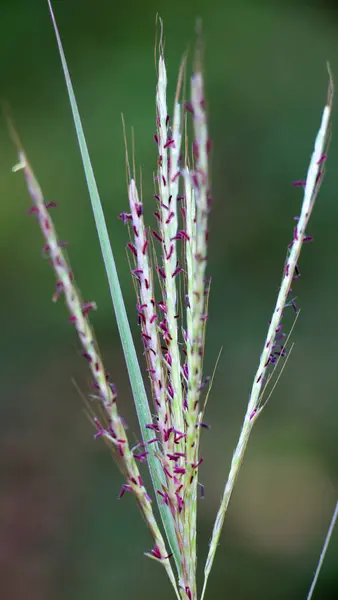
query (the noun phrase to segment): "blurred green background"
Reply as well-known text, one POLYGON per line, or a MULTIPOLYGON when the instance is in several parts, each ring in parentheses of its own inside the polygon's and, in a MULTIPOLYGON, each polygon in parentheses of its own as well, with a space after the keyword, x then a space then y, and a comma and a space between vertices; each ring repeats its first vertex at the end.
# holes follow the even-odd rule
MULTIPOLYGON (((195 17, 202 17, 206 44, 205 67, 213 153, 212 169, 214 204, 210 224, 209 272, 213 278, 208 328, 205 374, 211 374, 220 348, 224 347, 206 418, 212 429, 203 434, 201 480, 205 486, 205 499, 200 502, 199 547, 201 577, 211 531, 275 299, 287 246, 301 201, 301 190, 292 187, 292 180, 304 178, 326 98, 328 78, 325 62, 329 59, 334 75, 338 73, 338 2, 319 1, 192 0, 111 2, 107 0, 55 0, 54 6, 85 127, 133 329, 140 350, 135 311, 135 298, 125 252, 127 232, 116 216, 127 207, 121 113, 135 129, 137 163, 143 171, 146 212, 152 215, 151 179, 157 156, 153 141, 155 77, 153 58, 156 11, 164 18, 168 73, 173 99, 181 54, 194 43, 195 17)), ((30 204, 22 176, 10 173, 16 158, 3 118, 0 123, 1 214, 0 239, 2 328, 1 337, 1 469, 0 520, 1 597, 5 600, 65 600, 173 598, 163 571, 142 555, 152 543, 131 496, 117 501, 122 479, 104 445, 93 440, 93 430, 84 412, 84 403, 71 380, 87 395, 89 376, 62 301, 53 306, 54 278, 47 261, 41 257, 42 238, 33 217, 26 215, 30 204)), ((333 136, 325 179, 308 233, 314 236, 314 243, 305 247, 300 264, 302 278, 293 286, 301 312, 293 336, 295 348, 269 405, 256 425, 228 514, 210 582, 208 598, 305 599, 337 496, 338 372, 338 234, 337 128, 334 108, 333 136)), ((27 152, 48 200, 56 200, 55 218, 60 239, 70 241, 69 256, 84 299, 96 300, 99 310, 91 317, 109 370, 119 390, 119 408, 128 423, 131 440, 139 435, 97 238, 46 0, 2 0, 0 10, 1 96, 9 102, 27 152)), ((338 599, 338 532, 334 535, 314 598, 338 599)), ((284 321, 292 325, 292 313, 284 321)))

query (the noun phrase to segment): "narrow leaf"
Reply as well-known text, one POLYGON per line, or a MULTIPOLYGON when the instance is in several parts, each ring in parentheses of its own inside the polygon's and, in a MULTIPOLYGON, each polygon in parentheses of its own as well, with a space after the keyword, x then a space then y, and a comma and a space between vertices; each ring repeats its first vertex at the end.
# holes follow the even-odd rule
MULTIPOLYGON (((97 186, 82 126, 74 92, 61 41, 50 0, 48 2, 66 83, 79 145, 96 225, 98 235, 114 308, 121 341, 125 358, 142 436, 145 443, 153 437, 151 430, 146 429, 146 425, 152 422, 151 414, 134 344, 129 324, 109 237, 97 186)), ((163 524, 169 544, 174 556, 178 572, 180 572, 180 559, 176 539, 173 520, 168 507, 161 502, 161 498, 156 494, 158 504, 163 524)), ((148 462, 154 490, 161 489, 161 484, 164 480, 162 468, 156 457, 156 445, 152 444, 153 451, 149 453, 148 462)))

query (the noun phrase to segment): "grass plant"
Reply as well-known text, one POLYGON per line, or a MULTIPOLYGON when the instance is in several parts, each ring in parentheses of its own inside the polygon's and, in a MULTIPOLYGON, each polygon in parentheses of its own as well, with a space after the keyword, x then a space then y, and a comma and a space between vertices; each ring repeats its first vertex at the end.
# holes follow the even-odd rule
POLYGON ((303 245, 312 241, 308 231, 309 222, 323 177, 334 87, 330 73, 328 95, 306 178, 294 184, 303 189, 303 202, 292 228, 292 239, 288 246, 279 292, 263 346, 238 441, 233 456, 221 503, 215 521, 204 571, 203 590, 198 594, 196 582, 197 558, 197 510, 199 490, 198 474, 203 458, 199 452, 201 431, 207 426, 204 421, 205 401, 201 402, 201 391, 210 383, 203 373, 210 280, 207 273, 208 239, 208 217, 211 209, 210 140, 207 124, 207 110, 205 98, 201 41, 199 35, 190 85, 190 99, 184 97, 187 74, 187 59, 183 59, 179 72, 174 107, 167 107, 167 81, 162 23, 158 21, 160 35, 157 47, 156 128, 153 138, 159 152, 154 180, 154 213, 157 226, 152 230, 147 227, 144 217, 141 177, 137 177, 134 155, 130 161, 126 145, 129 208, 119 216, 129 230, 127 245, 137 297, 137 313, 145 360, 138 359, 133 342, 108 233, 71 80, 51 4, 48 0, 69 97, 98 235, 143 441, 137 449, 132 449, 119 411, 116 389, 107 372, 89 321, 89 313, 96 308, 95 303, 82 300, 63 246, 58 237, 50 215, 56 203, 46 201, 23 148, 16 136, 19 160, 14 170, 23 170, 32 203, 30 211, 36 218, 44 239, 44 251, 56 276, 55 302, 63 296, 93 380, 94 400, 90 405, 96 438, 102 438, 110 448, 123 477, 120 498, 127 492, 134 495, 152 537, 152 549, 145 553, 165 568, 177 598, 184 600, 203 599, 230 499, 241 467, 250 435, 270 396, 271 383, 278 378, 289 352, 289 334, 283 330, 283 316, 287 308, 299 315, 292 288, 299 276, 299 258, 303 245), (152 497, 157 499, 161 523, 157 523, 150 492, 145 488, 140 470, 143 462, 148 464, 153 486, 152 497), (152 401, 147 398, 141 369, 150 380, 152 401))

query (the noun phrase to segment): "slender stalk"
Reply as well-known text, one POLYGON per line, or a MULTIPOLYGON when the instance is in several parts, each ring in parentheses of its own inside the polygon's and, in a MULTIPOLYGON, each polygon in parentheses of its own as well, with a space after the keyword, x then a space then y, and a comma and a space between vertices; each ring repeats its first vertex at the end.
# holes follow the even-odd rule
POLYGON ((313 579, 307 598, 307 600, 311 600, 321 570, 326 554, 329 545, 336 523, 338 520, 338 500, 329 526, 329 527, 324 543, 313 579))

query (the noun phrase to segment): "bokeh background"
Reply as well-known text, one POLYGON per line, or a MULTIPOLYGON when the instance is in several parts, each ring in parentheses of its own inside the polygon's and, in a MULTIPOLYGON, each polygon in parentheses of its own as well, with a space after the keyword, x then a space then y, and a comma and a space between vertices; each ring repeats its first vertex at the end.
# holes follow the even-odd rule
MULTIPOLYGON (((205 70, 213 153, 212 171, 214 203, 210 224, 209 272, 213 279, 209 316, 205 373, 211 374, 221 346, 223 350, 206 417, 212 428, 203 435, 201 479, 205 486, 205 499, 200 502, 199 529, 200 578, 213 523, 278 288, 287 245, 301 201, 301 189, 292 187, 292 180, 304 178, 326 98, 328 79, 326 60, 338 74, 338 3, 334 1, 192 0, 112 2, 108 0, 55 0, 54 6, 79 103, 135 338, 141 356, 135 313, 135 298, 125 252, 127 232, 116 216, 127 207, 121 110, 129 127, 135 127, 137 163, 143 171, 146 212, 152 215, 152 176, 157 154, 153 141, 155 77, 153 58, 156 11, 164 18, 169 79, 173 98, 181 54, 194 43, 195 17, 202 17, 206 43, 205 70)), ((1 596, 4 600, 67 600, 172 598, 163 570, 143 556, 152 543, 131 496, 117 501, 122 479, 104 445, 93 439, 93 429, 85 414, 83 400, 72 380, 86 396, 89 390, 89 375, 62 301, 53 306, 54 276, 41 254, 42 238, 33 217, 26 215, 30 204, 22 176, 10 173, 17 158, 2 117, 0 135, 1 422, 0 562, 1 596)), ((283 375, 252 436, 242 471, 230 506, 210 582, 208 598, 302 599, 306 596, 337 497, 338 487, 337 435, 338 431, 338 245, 337 112, 334 108, 332 140, 325 179, 310 226, 315 242, 305 247, 300 264, 302 276, 294 288, 301 313, 292 337, 296 345, 283 375)), ((140 437, 116 327, 46 0, 2 0, 0 8, 0 88, 2 98, 9 102, 26 149, 48 200, 56 200, 55 218, 60 238, 70 242, 69 253, 76 278, 85 299, 96 300, 99 310, 91 317, 109 370, 118 388, 120 410, 128 423, 131 439, 140 437)), ((314 597, 325 599, 338 598, 338 532, 334 535, 314 597)), ((294 316, 285 315, 289 328, 294 316)))

